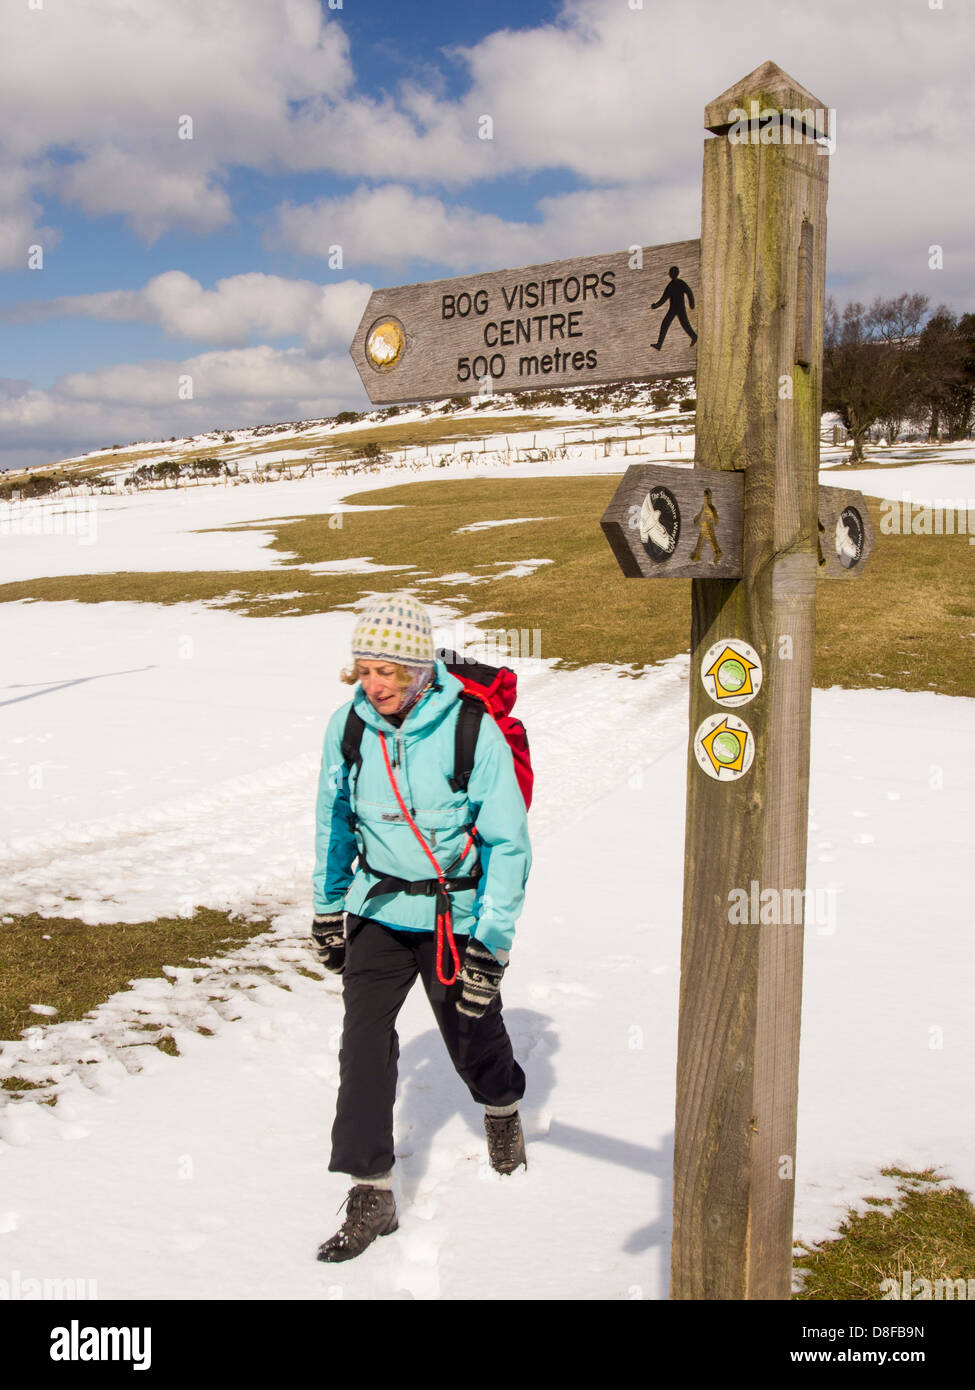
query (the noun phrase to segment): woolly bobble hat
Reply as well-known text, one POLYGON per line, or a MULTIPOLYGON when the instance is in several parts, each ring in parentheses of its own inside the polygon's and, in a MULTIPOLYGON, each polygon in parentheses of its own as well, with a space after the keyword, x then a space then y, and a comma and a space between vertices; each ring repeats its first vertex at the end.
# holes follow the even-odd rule
POLYGON ((425 608, 407 592, 396 593, 375 597, 360 615, 354 629, 351 652, 353 659, 384 659, 422 670, 431 670, 435 660, 431 620, 425 608))

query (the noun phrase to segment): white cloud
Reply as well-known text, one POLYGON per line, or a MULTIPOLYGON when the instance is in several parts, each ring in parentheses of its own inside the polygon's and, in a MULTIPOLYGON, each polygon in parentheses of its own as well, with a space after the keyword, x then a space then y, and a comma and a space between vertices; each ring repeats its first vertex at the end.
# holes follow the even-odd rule
POLYGON ((173 167, 181 162, 170 151, 160 152, 154 161, 147 162, 142 152, 128 151, 105 145, 65 170, 59 191, 63 199, 77 203, 90 217, 115 213, 125 215, 134 231, 150 245, 168 229, 177 226, 203 234, 216 231, 234 221, 231 204, 224 189, 212 183, 209 172, 173 167))
MULTIPOLYGON (((220 178, 231 165, 264 168, 287 164, 296 104, 340 101, 353 77, 344 31, 315 0, 97 0, 79 4, 51 0, 39 10, 25 2, 4 7, 4 41, 0 51, 0 157, 27 171, 48 150, 56 149, 62 162, 50 186, 64 198, 77 200, 88 214, 122 213, 140 234, 151 240, 173 224, 205 232, 226 224, 232 213, 220 178), (193 139, 179 139, 180 119, 191 116, 193 139)), ((38 239, 31 229, 19 228, 5 249, 4 266, 23 265, 23 237, 38 239)), ((25 191, 18 203, 21 220, 37 215, 25 191)))
POLYGON ((472 85, 458 102, 442 102, 410 89, 399 92, 399 105, 418 122, 409 151, 361 130, 351 132, 341 157, 364 178, 394 180, 393 185, 278 210, 278 227, 287 245, 314 255, 318 235, 345 243, 348 263, 399 266, 411 255, 456 272, 693 236, 699 227, 704 105, 770 57, 836 112, 837 148, 831 163, 828 272, 851 293, 894 293, 911 286, 963 309, 975 304, 970 228, 975 205, 971 181, 959 175, 970 166, 967 131, 975 124, 975 88, 970 79, 970 56, 975 46, 975 7, 951 5, 936 11, 910 0, 821 0, 814 13, 798 0, 754 0, 746 7, 696 0, 670 6, 651 0, 635 11, 622 0, 567 0, 558 24, 491 34, 465 52, 472 85), (538 203, 538 224, 475 211, 441 197, 403 189, 402 180, 422 177, 453 188, 481 173, 510 176, 560 166, 597 187, 538 203), (478 143, 472 135, 479 114, 492 115, 495 139, 478 143), (927 247, 945 247, 945 271, 939 275, 927 270, 927 247), (450 154, 459 139, 466 153, 450 154))
POLYGON ((215 345, 234 346, 247 344, 255 336, 270 340, 298 337, 309 351, 319 353, 346 348, 351 341, 372 287, 351 279, 328 285, 255 272, 219 279, 211 290, 183 271, 171 270, 154 277, 138 290, 119 290, 15 304, 0 312, 0 318, 21 322, 80 315, 103 320, 158 323, 169 336, 194 339, 215 345))
POLYGON ((424 260, 459 269, 476 264, 479 258, 499 252, 503 246, 508 256, 533 255, 540 229, 531 225, 511 222, 500 217, 446 204, 432 195, 418 195, 404 185, 392 184, 376 189, 362 187, 346 197, 318 199, 314 204, 295 207, 284 205, 278 210, 278 230, 288 248, 306 255, 326 255, 329 244, 341 244, 346 265, 367 264, 402 265, 412 260, 424 260))
MULTIPOLYGON (((972 192, 959 176, 975 106, 969 67, 975 21, 971 5, 932 10, 916 0, 821 0, 814 10, 803 0, 751 0, 746 7, 713 0, 647 1, 637 10, 620 0, 566 0, 557 23, 491 34, 458 54, 468 66, 469 88, 457 99, 443 99, 439 83, 407 85, 377 100, 359 91, 341 11, 303 0, 86 0, 85 5, 8 6, 0 62, 0 157, 22 174, 4 197, 13 228, 0 243, 2 264, 22 266, 25 239, 38 240, 31 163, 56 148, 60 161, 46 171, 47 189, 77 200, 89 215, 121 214, 148 240, 174 225, 205 233, 226 225, 233 216, 225 185, 229 169, 330 171, 364 180, 457 188, 478 180, 560 167, 597 188, 645 190, 652 220, 668 202, 683 219, 686 188, 699 177, 704 103, 769 56, 840 113, 836 178, 845 167, 852 196, 882 169, 889 192, 882 202, 861 200, 857 224, 871 233, 882 255, 892 203, 936 169, 944 178, 937 195, 955 211, 945 235, 961 241, 971 220, 972 192), (177 123, 184 114, 193 117, 193 140, 177 139, 177 123), (478 119, 490 114, 495 138, 478 140, 478 119)), ((471 238, 484 232, 490 244, 531 245, 530 223, 503 233, 483 214, 416 206, 421 221, 462 265, 471 238)), ((417 240, 411 226, 386 229, 404 244, 417 240)), ((303 209, 283 212, 299 238, 303 209)))
POLYGON ((467 65, 471 84, 458 100, 445 100, 414 85, 402 85, 395 98, 373 103, 360 97, 310 105, 295 129, 294 161, 316 160, 314 166, 373 180, 427 180, 449 188, 497 175, 562 168, 596 184, 655 184, 682 178, 687 168, 700 169, 704 105, 770 57, 840 114, 861 155, 897 161, 900 137, 911 131, 924 132, 930 144, 947 143, 959 152, 975 105, 969 74, 975 23, 971 7, 950 4, 935 12, 913 0, 820 0, 813 11, 805 0, 751 0, 747 7, 714 0, 685 0, 677 6, 649 0, 637 11, 621 0, 566 0, 557 23, 491 33, 473 46, 453 50, 467 65), (478 139, 480 116, 492 116, 493 139, 478 139))
POLYGON ((40 246, 44 252, 54 247, 60 239, 59 231, 49 226, 38 225, 42 206, 33 198, 32 189, 37 179, 25 169, 0 154, 0 268, 27 269, 31 247, 40 246))
MULTIPOLYGON (((180 391, 188 379, 192 385, 192 401, 209 406, 227 401, 250 400, 313 399, 334 376, 339 359, 312 358, 300 348, 276 350, 266 345, 242 349, 210 352, 176 362, 162 361, 114 364, 91 371, 67 374, 56 383, 59 398, 141 406, 181 406, 180 391)), ((345 379, 355 377, 350 361, 345 379)))
POLYGON ((353 77, 344 29, 328 20, 317 0, 211 0, 202 5, 193 0, 88 0, 82 5, 48 2, 41 11, 18 5, 5 8, 6 40, 0 60, 4 139, 10 150, 25 158, 36 157, 52 144, 84 151, 106 145, 127 149, 161 149, 180 143, 185 153, 216 161, 275 153, 289 117, 289 102, 341 98, 353 77), (194 120, 193 140, 178 141, 178 120, 188 113, 194 120))
POLYGON ((697 237, 700 230, 700 179, 692 177, 670 191, 666 201, 656 198, 652 189, 632 185, 586 191, 539 200, 539 222, 515 222, 416 193, 400 183, 373 189, 362 187, 346 197, 324 198, 304 206, 283 205, 278 211, 278 235, 291 250, 306 255, 326 255, 329 244, 341 244, 346 265, 381 264, 394 268, 412 261, 426 261, 460 272, 558 259, 565 256, 610 251, 634 244, 646 244, 697 237))
POLYGON ((314 358, 300 348, 279 350, 264 346, 231 351, 205 353, 181 360, 115 364, 92 371, 67 374, 45 391, 7 380, 0 391, 0 431, 5 443, 0 462, 7 467, 70 456, 89 449, 140 440, 166 439, 215 429, 331 415, 344 408, 363 408, 364 393, 348 354, 314 358), (192 383, 192 398, 181 399, 187 379, 192 383))

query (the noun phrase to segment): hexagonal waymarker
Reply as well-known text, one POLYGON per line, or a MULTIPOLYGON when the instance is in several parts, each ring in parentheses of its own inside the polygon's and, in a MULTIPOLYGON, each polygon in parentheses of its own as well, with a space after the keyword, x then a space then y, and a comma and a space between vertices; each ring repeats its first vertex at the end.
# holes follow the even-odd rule
POLYGON ((694 467, 690 469, 661 465, 634 465, 628 468, 600 523, 625 576, 653 578, 739 578, 742 573, 742 535, 743 473, 694 467))

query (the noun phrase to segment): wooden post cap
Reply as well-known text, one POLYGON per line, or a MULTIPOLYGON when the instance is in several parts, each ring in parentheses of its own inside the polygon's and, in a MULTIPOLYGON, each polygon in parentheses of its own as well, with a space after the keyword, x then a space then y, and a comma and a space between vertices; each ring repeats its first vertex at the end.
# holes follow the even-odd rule
POLYGON ((708 103, 705 109, 705 128, 716 134, 723 134, 740 118, 732 115, 733 110, 742 111, 757 121, 762 111, 790 111, 802 114, 801 129, 808 139, 828 138, 829 112, 822 102, 772 61, 767 61, 708 103))

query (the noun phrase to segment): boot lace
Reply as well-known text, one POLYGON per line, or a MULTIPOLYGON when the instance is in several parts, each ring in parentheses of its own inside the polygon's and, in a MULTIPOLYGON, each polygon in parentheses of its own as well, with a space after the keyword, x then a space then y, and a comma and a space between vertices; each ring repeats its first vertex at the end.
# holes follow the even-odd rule
POLYGON ((499 1159, 506 1163, 512 1163, 520 1151, 519 1137, 520 1131, 520 1121, 517 1115, 507 1117, 491 1117, 490 1127, 491 1137, 491 1148, 499 1159))
POLYGON ((345 1219, 340 1230, 333 1239, 335 1244, 348 1245, 358 1240, 367 1232, 370 1221, 380 1210, 381 1200, 378 1189, 368 1186, 357 1186, 351 1190, 337 1211, 346 1210, 345 1219))

